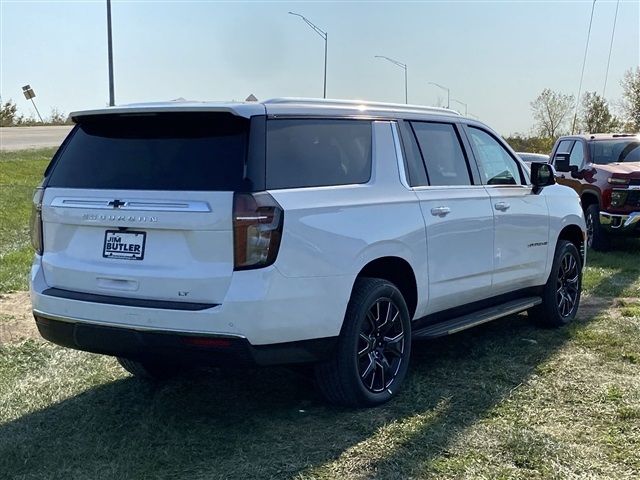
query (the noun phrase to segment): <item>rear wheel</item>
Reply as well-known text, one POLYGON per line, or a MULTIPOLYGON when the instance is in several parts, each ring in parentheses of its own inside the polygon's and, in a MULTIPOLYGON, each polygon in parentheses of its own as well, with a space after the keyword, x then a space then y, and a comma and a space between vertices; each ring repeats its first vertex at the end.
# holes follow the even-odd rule
POLYGON ((379 405, 391 399, 397 392, 407 372, 411 345, 411 330, 409 314, 404 298, 398 289, 387 280, 370 278, 358 278, 348 305, 336 355, 331 361, 316 366, 316 378, 320 391, 330 402, 341 405, 362 407, 379 405))
POLYGON ((121 357, 116 358, 123 368, 136 377, 149 380, 161 380, 169 378, 176 375, 179 371, 176 367, 163 362, 147 360, 149 361, 139 361, 121 357))
POLYGON ((585 219, 587 234, 587 245, 595 250, 603 251, 609 249, 610 240, 606 233, 602 228, 600 222, 600 210, 598 204, 590 204, 585 212, 585 219))
POLYGON ((554 261, 548 281, 543 288, 542 303, 529 311, 529 315, 538 323, 544 326, 555 327, 566 325, 574 319, 578 309, 581 292, 582 266, 581 257, 575 245, 566 240, 559 240, 554 257, 554 261))

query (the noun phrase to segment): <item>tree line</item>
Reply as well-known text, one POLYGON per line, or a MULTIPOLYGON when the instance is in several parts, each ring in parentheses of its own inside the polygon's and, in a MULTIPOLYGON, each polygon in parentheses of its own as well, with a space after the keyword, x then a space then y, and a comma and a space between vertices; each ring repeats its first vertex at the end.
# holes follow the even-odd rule
POLYGON ((605 133, 622 132, 633 133, 640 132, 640 66, 626 71, 620 82, 623 90, 622 97, 611 106, 601 95, 594 91, 585 92, 577 106, 575 95, 569 95, 546 88, 530 103, 535 124, 532 133, 528 135, 516 134, 506 139, 516 151, 549 154, 558 136, 574 133, 605 133))
POLYGON ((17 105, 10 99, 4 103, 0 103, 0 127, 23 126, 48 125, 62 125, 71 123, 68 116, 56 108, 53 108, 48 116, 44 118, 42 122, 36 119, 32 115, 27 117, 18 113, 17 105))

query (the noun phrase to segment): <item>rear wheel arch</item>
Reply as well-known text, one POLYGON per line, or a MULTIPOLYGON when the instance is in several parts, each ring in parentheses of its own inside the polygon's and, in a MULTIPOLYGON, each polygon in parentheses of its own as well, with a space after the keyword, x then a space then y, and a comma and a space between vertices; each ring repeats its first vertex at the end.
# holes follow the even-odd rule
POLYGON ((368 263, 361 269, 356 278, 380 278, 388 281, 396 286, 403 296, 409 311, 410 318, 412 319, 416 311, 418 297, 416 277, 413 269, 407 260, 400 257, 392 256, 385 256, 373 260, 368 263))

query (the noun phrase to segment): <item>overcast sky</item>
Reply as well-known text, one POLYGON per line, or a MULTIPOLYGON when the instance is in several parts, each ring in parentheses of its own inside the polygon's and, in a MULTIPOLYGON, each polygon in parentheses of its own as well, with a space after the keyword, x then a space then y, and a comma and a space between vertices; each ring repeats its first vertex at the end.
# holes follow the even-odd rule
MULTIPOLYGON (((252 92, 260 99, 282 96, 322 96, 324 41, 299 18, 287 15, 289 9, 301 13, 328 32, 328 97, 404 102, 403 70, 373 56, 386 55, 408 64, 409 103, 436 105, 447 101, 445 92, 427 83, 435 82, 451 88, 451 97, 468 103, 468 110, 505 135, 529 131, 533 123, 529 104, 545 87, 571 94, 577 94, 592 1, 531 2, 300 2, 112 1, 116 103, 175 99, 218 100, 243 99, 252 92)), ((23 114, 34 112, 22 94, 21 85, 31 84, 41 113, 48 114, 53 106, 67 112, 107 105, 108 93, 106 25, 106 1, 50 1, 42 2, 0 0, 0 93, 2 100, 13 99, 23 114)), ((640 64, 640 1, 629 0, 620 2, 606 97, 614 103, 620 96, 623 71, 640 64)), ((583 89, 602 93, 616 2, 600 0, 596 2, 583 89)))

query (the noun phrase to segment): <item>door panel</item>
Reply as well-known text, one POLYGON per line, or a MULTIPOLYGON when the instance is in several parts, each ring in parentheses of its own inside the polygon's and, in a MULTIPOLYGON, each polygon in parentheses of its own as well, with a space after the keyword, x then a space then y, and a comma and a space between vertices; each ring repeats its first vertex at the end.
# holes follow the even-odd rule
POLYGON ((549 224, 548 209, 545 197, 533 194, 531 186, 526 185, 520 164, 509 150, 494 134, 476 127, 467 127, 467 132, 483 182, 490 198, 494 221, 494 232, 492 294, 496 295, 526 287, 544 283, 548 248, 549 224))
POLYGON ((520 288, 538 284, 544 281, 547 257, 549 229, 549 221, 547 204, 544 196, 533 194, 530 186, 487 186, 493 209, 495 234, 493 289, 496 295, 520 288))
POLYGON ((435 312, 485 298, 489 293, 491 288, 493 237, 493 216, 488 194, 482 187, 468 187, 429 187, 415 190, 419 200, 427 231, 427 250, 429 270, 429 313, 435 312))

